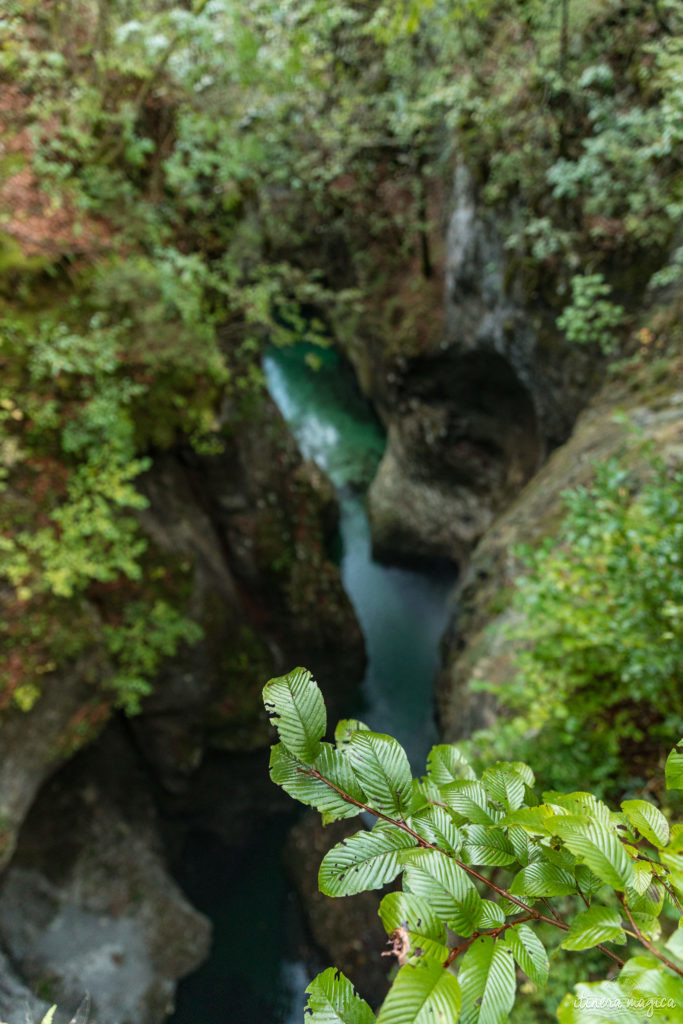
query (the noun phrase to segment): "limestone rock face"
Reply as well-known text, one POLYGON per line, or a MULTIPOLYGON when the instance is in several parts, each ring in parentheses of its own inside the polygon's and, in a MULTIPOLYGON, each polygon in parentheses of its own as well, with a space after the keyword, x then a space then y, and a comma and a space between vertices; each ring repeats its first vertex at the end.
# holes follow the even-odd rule
POLYGON ((382 555, 413 553, 444 557, 462 562, 499 510, 507 506, 542 463, 548 451, 565 440, 578 413, 597 384, 597 374, 584 351, 565 345, 554 326, 555 313, 544 305, 540 295, 525 295, 513 272, 497 225, 478 204, 475 187, 465 167, 456 171, 447 236, 444 273, 445 317, 435 316, 431 342, 417 351, 393 357, 377 371, 375 388, 388 428, 387 451, 369 492, 368 503, 375 550, 382 555))
POLYGON ((55 672, 51 685, 29 713, 14 709, 5 711, 0 720, 0 871, 10 860, 15 848, 18 831, 36 795, 43 784, 70 754, 75 730, 88 728, 88 722, 108 717, 108 706, 94 695, 93 682, 107 674, 107 664, 100 651, 93 649, 63 671, 55 672))
POLYGON ((363 675, 364 641, 338 571, 328 556, 328 543, 336 526, 336 500, 329 484, 311 464, 303 463, 286 426, 269 398, 264 397, 258 422, 236 432, 216 455, 203 456, 187 451, 159 457, 143 485, 151 505, 142 518, 150 537, 172 559, 185 559, 193 568, 187 611, 204 629, 204 638, 167 664, 132 728, 168 789, 178 789, 196 769, 207 747, 238 753, 268 746, 269 727, 260 696, 265 680, 303 663, 324 680, 338 709, 343 708, 344 696, 363 675))
MULTIPOLYGON (((105 1024, 161 1023, 172 1009, 176 980, 198 965, 208 950, 210 923, 189 905, 167 872, 156 829, 154 809, 146 779, 123 730, 109 729, 94 752, 80 756, 46 788, 33 808, 22 832, 16 857, 0 883, 0 940, 16 969, 35 992, 73 1014, 87 993, 92 1003, 89 1021, 105 1024)), ((8 1024, 24 1024, 23 995, 16 985, 1 1007, 8 1024)))
POLYGON ((520 569, 513 552, 518 545, 529 545, 552 533, 564 514, 563 492, 590 481, 596 464, 617 456, 624 457, 637 475, 642 458, 622 414, 642 432, 642 440, 652 440, 658 455, 675 464, 683 463, 683 393, 673 380, 649 395, 631 395, 614 387, 605 388, 580 416, 570 440, 554 452, 541 470, 488 530, 474 552, 466 572, 459 583, 454 602, 456 612, 443 644, 443 665, 437 684, 437 710, 444 741, 452 742, 467 737, 474 730, 495 724, 496 706, 491 694, 473 692, 470 685, 479 679, 501 684, 514 675, 514 650, 505 630, 513 615, 510 606, 511 590, 520 569))
POLYGON ((18 978, 9 959, 4 953, 0 952, 0 1003, 3 1019, 8 1024, 24 1024, 28 1021, 40 1022, 49 1008, 49 1004, 45 1001, 37 998, 27 985, 18 978))

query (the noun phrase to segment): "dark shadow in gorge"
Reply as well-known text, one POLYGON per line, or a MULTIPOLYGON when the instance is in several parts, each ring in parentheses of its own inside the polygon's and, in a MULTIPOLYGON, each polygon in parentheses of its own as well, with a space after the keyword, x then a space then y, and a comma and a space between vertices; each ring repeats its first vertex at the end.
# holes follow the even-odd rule
POLYGON ((402 445, 410 458, 411 472, 417 479, 437 479, 449 485, 465 485, 480 493, 486 493, 487 500, 498 506, 507 499, 537 470, 542 453, 536 414, 531 396, 508 360, 493 350, 459 353, 449 350, 442 355, 411 361, 396 395, 398 429, 402 445))

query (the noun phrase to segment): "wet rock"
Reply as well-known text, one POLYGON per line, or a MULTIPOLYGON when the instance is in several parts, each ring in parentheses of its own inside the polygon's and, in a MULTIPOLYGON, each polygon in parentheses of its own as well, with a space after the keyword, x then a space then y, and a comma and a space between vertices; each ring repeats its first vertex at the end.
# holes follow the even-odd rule
POLYGON ((151 697, 144 703, 143 714, 132 723, 141 745, 167 789, 182 790, 209 747, 235 753, 263 748, 269 743, 269 726, 260 697, 265 681, 302 663, 319 675, 340 714, 347 696, 363 675, 364 645, 354 613, 328 551, 336 525, 337 505, 330 485, 314 467, 302 461, 284 421, 268 397, 264 396, 257 423, 250 421, 224 440, 222 451, 209 457, 186 451, 160 455, 142 485, 151 505, 143 515, 144 526, 160 549, 192 564, 192 586, 187 601, 187 612, 203 626, 204 638, 164 666, 151 697))
POLYGON ((93 680, 105 678, 111 671, 100 649, 93 648, 64 670, 54 672, 43 695, 29 711, 9 707, 0 716, 0 838, 0 871, 10 860, 15 848, 18 831, 31 804, 43 784, 73 753, 78 741, 88 734, 94 739, 111 713, 111 696, 96 693, 93 680))
MULTIPOLYGON (((89 1020, 103 1024, 155 1024, 164 1020, 172 1008, 176 981, 202 962, 211 936, 209 922, 189 905, 166 871, 150 794, 141 768, 123 732, 116 728, 105 734, 97 750, 80 756, 45 788, 23 827, 16 855, 0 886, 0 941, 22 981, 42 998, 74 1010, 88 993, 93 1004, 89 1020)), ((24 997, 15 986, 1 996, 0 1016, 4 1021, 24 997)))
POLYGON ((0 950, 0 1015, 5 1024, 38 1024, 42 1019, 49 1008, 49 1004, 43 1000, 37 998, 31 990, 17 976, 7 955, 0 950))
POLYGON ((525 294, 506 253, 500 231, 490 215, 480 207, 473 182, 464 165, 456 171, 447 237, 444 277, 445 324, 436 316, 431 341, 417 352, 391 357, 387 353, 376 367, 375 393, 389 427, 386 453, 367 497, 375 551, 383 555, 415 553, 449 558, 461 564, 497 514, 510 503, 537 470, 550 450, 566 439, 577 414, 599 383, 600 366, 577 346, 567 346, 554 324, 556 312, 543 303, 542 296, 525 294))

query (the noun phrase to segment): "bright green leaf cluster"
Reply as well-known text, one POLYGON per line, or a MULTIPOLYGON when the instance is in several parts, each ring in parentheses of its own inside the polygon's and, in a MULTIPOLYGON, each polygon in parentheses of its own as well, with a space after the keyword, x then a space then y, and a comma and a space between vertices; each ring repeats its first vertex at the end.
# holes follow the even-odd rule
MULTIPOLYGON (((559 1010, 562 1024, 582 1020, 575 1009, 607 988, 625 1002, 640 997, 683 1003, 683 948, 672 938, 663 951, 657 943, 664 902, 680 914, 683 897, 683 825, 671 826, 659 808, 644 800, 625 800, 617 813, 591 793, 546 792, 540 804, 533 791, 534 777, 527 765, 517 762, 496 763, 478 777, 455 746, 438 745, 430 751, 425 778, 413 781, 404 751, 394 738, 374 732, 355 719, 338 724, 334 744, 325 743, 326 717, 321 691, 307 670, 297 669, 266 684, 263 701, 281 740, 271 751, 271 778, 297 799, 320 810, 326 822, 367 812, 377 821, 337 844, 323 858, 318 879, 321 892, 334 898, 382 888, 402 875, 402 889, 383 896, 378 911, 401 966, 376 1017, 344 977, 330 969, 311 982, 306 1020, 318 1024, 340 1021, 350 1024, 429 1024, 436 1019, 448 1024, 503 1024, 515 1004, 519 968, 534 985, 545 986, 550 968, 549 955, 536 930, 539 925, 555 927, 563 950, 578 951, 597 948, 622 967, 618 982, 578 986, 576 997, 567 996, 559 1010), (639 942, 647 953, 625 961, 618 951, 639 942)), ((674 748, 667 761, 667 777, 671 785, 681 785, 680 753, 674 748)))

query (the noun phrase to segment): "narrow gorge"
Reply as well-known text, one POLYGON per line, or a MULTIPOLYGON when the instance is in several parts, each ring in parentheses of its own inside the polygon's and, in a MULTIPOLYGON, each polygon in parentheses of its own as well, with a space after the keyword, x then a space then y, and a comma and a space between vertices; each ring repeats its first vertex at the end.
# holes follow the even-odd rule
MULTIPOLYGON (((56 1003, 55 1024, 293 1024, 302 1018, 310 978, 333 961, 377 1009, 392 965, 374 891, 337 901, 318 892, 317 868, 326 850, 353 832, 345 820, 323 827, 313 811, 299 812, 267 775, 273 732, 260 695, 265 682, 301 664, 324 690, 330 721, 353 716, 401 741, 417 776, 433 743, 461 743, 475 766, 532 758, 541 792, 569 779, 574 789, 676 806, 663 789, 664 760, 682 730, 683 398, 680 217, 681 69, 679 12, 673 2, 382 0, 378 4, 144 0, 9 0, 0 17, 0 1014, 3 1024, 37 1024, 56 1003)), ((597 965, 573 974, 561 949, 556 989, 521 981, 511 1024, 550 1024, 559 1001, 577 980, 603 978, 597 965)))

